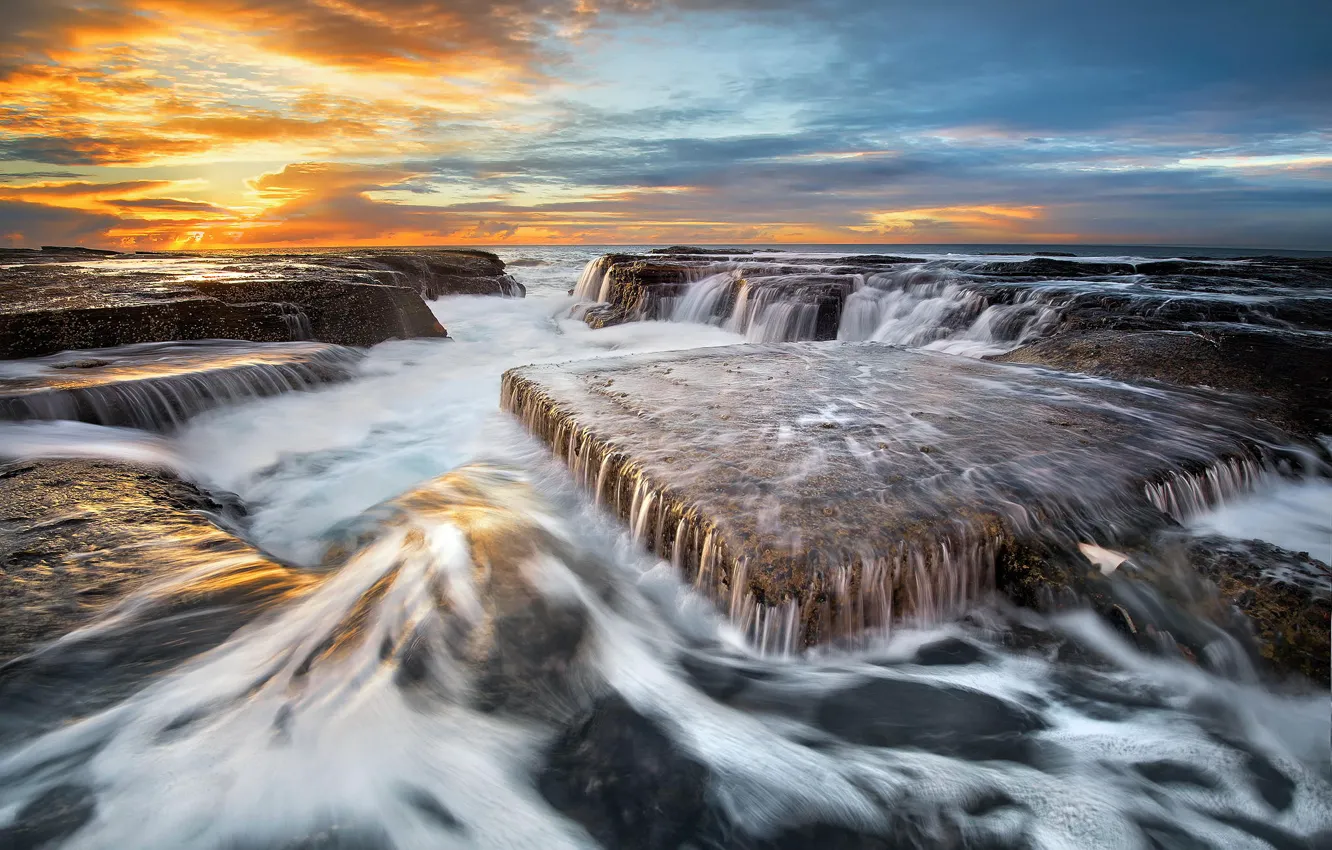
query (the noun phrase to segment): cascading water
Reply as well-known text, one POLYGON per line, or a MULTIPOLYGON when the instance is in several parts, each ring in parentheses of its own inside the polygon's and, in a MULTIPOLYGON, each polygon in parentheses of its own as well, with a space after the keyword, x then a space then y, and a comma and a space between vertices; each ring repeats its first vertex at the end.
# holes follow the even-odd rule
MULTIPOLYGON (((666 314, 674 321, 721 325, 744 335, 749 342, 782 342, 834 338, 846 341, 875 341, 910 347, 926 347, 975 356, 1004 352, 1048 331, 1058 319, 1059 309, 1051 297, 1036 289, 1006 294, 1004 300, 993 304, 973 279, 955 269, 924 263, 884 272, 844 275, 839 267, 813 267, 796 275, 790 267, 753 265, 733 262, 707 266, 666 314)), ((593 272, 585 289, 591 291, 597 274, 593 272)))
MULTIPOLYGON (((496 410, 502 372, 511 366, 744 342, 735 329, 654 322, 595 330, 564 317, 567 284, 589 252, 524 251, 568 270, 522 300, 447 298, 431 305, 454 341, 393 341, 370 350, 352 382, 215 409, 162 436, 74 423, 0 424, 0 456, 89 455, 171 465, 214 489, 235 491, 251 511, 243 532, 301 574, 300 591, 261 605, 246 602, 229 576, 208 560, 129 595, 100 620, 0 669, 0 846, 160 850, 670 847, 748 850, 829 846, 1100 848, 1135 847, 1320 847, 1332 834, 1327 694, 1277 691, 1208 672, 1174 657, 1143 655, 1087 613, 1052 618, 973 607, 970 565, 987 563, 986 540, 938 552, 956 566, 915 591, 951 617, 844 648, 793 656, 797 602, 759 605, 742 581, 730 580, 720 612, 695 589, 719 589, 717 539, 672 510, 662 487, 614 484, 625 456, 595 457, 571 429, 560 435, 567 466, 496 410), (209 646, 178 624, 186 601, 222 631, 209 646), (684 551, 699 551, 702 567, 683 584, 684 551), (100 675, 117 663, 133 686, 100 675), (610 507, 635 518, 626 529, 610 519, 610 507), (162 667, 167 650, 194 657, 162 667)), ((1158 504, 1185 517, 1254 483, 1247 466, 1159 484, 1158 504)), ((829 590, 872 611, 886 603, 846 575, 832 575, 829 590)))
MULTIPOLYGON (((737 271, 729 269, 704 276, 690 284, 684 295, 676 300, 669 314, 671 321, 689 322, 703 324, 720 324, 725 317, 731 301, 736 297, 737 271)), ((744 298, 744 288, 742 283, 739 298, 744 298)))
POLYGON ((258 345, 233 341, 202 341, 181 343, 149 343, 38 358, 0 363, 0 420, 69 419, 104 425, 166 430, 209 408, 295 391, 308 390, 327 383, 350 379, 364 356, 359 350, 320 343, 299 343, 258 345))
POLYGON ((613 263, 610 255, 597 257, 586 264, 573 289, 573 294, 579 301, 608 302, 610 298, 611 279, 608 271, 613 263))

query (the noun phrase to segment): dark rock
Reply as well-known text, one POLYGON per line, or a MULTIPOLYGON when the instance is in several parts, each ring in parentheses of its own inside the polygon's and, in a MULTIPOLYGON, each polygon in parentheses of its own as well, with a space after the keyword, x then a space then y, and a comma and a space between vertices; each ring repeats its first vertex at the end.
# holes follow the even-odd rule
POLYGON ((1001 362, 1034 364, 1128 381, 1155 380, 1183 386, 1199 386, 1266 397, 1278 403, 1264 413, 1277 424, 1317 433, 1332 430, 1332 343, 1321 334, 1226 327, 1198 331, 1069 330, 993 358, 1001 362))
POLYGON ((410 289, 355 281, 345 272, 284 265, 273 257, 232 268, 203 268, 199 279, 186 280, 177 272, 147 269, 125 272, 119 259, 90 265, 33 264, 0 270, 0 358, 32 357, 69 349, 104 348, 142 342, 205 339, 238 339, 264 342, 312 339, 347 345, 371 345, 387 339, 447 335, 418 295, 410 289), (209 278, 207 271, 228 272, 209 278))
POLYGON ((976 274, 991 276, 1056 278, 1077 278, 1132 274, 1136 272, 1135 265, 1127 263, 1076 262, 1046 257, 1040 257, 1030 260, 967 264, 962 267, 967 271, 976 274))
POLYGON ((975 760, 999 760, 1029 762, 1032 756, 1030 735, 1048 727, 1039 715, 1007 701, 970 689, 909 680, 878 678, 826 697, 818 710, 818 723, 825 729, 852 743, 884 747, 915 747, 937 753, 975 760))
POLYGON ((435 797, 425 790, 414 786, 406 786, 400 792, 403 799, 423 816, 427 820, 433 824, 451 832, 464 832, 466 826, 435 797))
POLYGON ((53 246, 41 246, 40 250, 44 253, 67 254, 74 254, 99 257, 102 256, 115 256, 121 253, 113 250, 96 249, 83 247, 53 246))
POLYGON ((1276 811, 1286 811, 1293 802, 1296 785, 1293 779, 1283 773, 1264 754, 1257 752, 1249 752, 1246 758, 1245 766, 1256 789, 1266 802, 1276 811))
POLYGON ((686 246, 672 246, 668 247, 650 249, 647 253, 656 255, 717 256, 729 256, 752 255, 756 251, 752 249, 722 248, 706 248, 686 246))
POLYGON ((739 661, 729 662, 695 653, 682 653, 679 659, 681 666, 697 688, 716 700, 727 701, 739 695, 753 682, 766 680, 772 675, 769 670, 759 667, 751 666, 739 661))
POLYGON ((1266 842, 1275 850, 1323 850, 1323 847, 1315 846, 1312 842, 1276 826, 1241 815, 1230 813, 1224 814, 1208 813, 1214 820, 1266 842))
POLYGON ((379 827, 348 823, 335 822, 322 825, 304 835, 272 839, 266 838, 249 838, 233 841, 224 845, 222 850, 395 850, 395 845, 386 831, 379 827))
POLYGON ((1177 826, 1166 821, 1154 818, 1141 818, 1136 821, 1148 848, 1152 850, 1217 850, 1212 845, 1185 832, 1177 826))
POLYGON ((1178 762, 1164 760, 1162 761, 1143 762, 1133 765, 1134 769, 1146 779, 1159 785, 1182 784, 1208 789, 1218 788, 1217 781, 1200 769, 1190 765, 1178 762))
POLYGON ((984 660, 989 656, 973 643, 957 638, 947 638, 924 646, 917 650, 913 659, 914 664, 929 666, 948 666, 973 664, 984 660))
POLYGON ((0 846, 7 850, 36 850, 55 847, 91 821, 96 811, 95 798, 90 788, 80 785, 59 785, 49 789, 23 806, 10 826, 0 829, 0 846))
POLYGON ((676 850, 698 829, 705 811, 705 796, 709 779, 706 767, 678 749, 657 725, 633 709, 621 696, 612 695, 599 699, 585 720, 561 734, 547 755, 545 766, 537 778, 537 788, 551 806, 584 827, 601 846, 618 850, 676 850))
POLYGON ((1332 640, 1329 635, 1332 618, 1332 568, 1304 553, 1293 553, 1262 541, 1239 541, 1210 536, 1192 539, 1186 550, 1189 565, 1215 584, 1222 598, 1234 605, 1251 622, 1261 657, 1276 671, 1296 672, 1325 686, 1329 683, 1329 659, 1332 655, 1332 640))
POLYGON ((1167 704, 1160 694, 1143 686, 1109 678, 1084 669, 1071 669, 1057 672, 1052 678, 1055 698, 1091 717, 1107 720, 1121 720, 1139 711, 1167 708, 1167 704))

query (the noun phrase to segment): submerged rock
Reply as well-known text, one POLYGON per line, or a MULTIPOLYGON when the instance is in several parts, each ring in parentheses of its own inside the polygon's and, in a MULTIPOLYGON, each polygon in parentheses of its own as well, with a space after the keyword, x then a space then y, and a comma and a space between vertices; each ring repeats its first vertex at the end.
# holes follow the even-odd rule
POLYGON ((0 846, 10 850, 37 850, 44 847, 55 847, 91 821, 96 811, 96 802, 92 790, 86 786, 70 785, 59 785, 51 788, 23 806, 9 827, 0 828, 0 846))
POLYGON ((698 830, 705 813, 708 769, 683 751, 655 723, 636 711, 618 694, 601 698, 580 723, 563 731, 546 756, 545 765, 537 779, 538 790, 551 806, 582 826, 604 848, 641 848, 645 850, 675 850, 698 830))
POLYGON ((1039 715, 1016 705, 978 691, 930 682, 878 677, 825 698, 818 711, 818 723, 824 729, 852 743, 881 747, 915 747, 933 752, 973 760, 1031 761, 1031 735, 1048 727, 1039 715))
POLYGON ((1000 586, 1022 595, 1022 583, 1068 585, 1070 572, 1094 572, 1076 551, 1078 542, 1146 535, 1173 522, 1146 498, 1145 484, 1160 479, 1177 488, 1225 457, 1252 466, 1251 444, 1281 442, 1279 433, 1252 420, 1250 408, 1202 394, 1149 392, 978 361, 874 345, 811 343, 781 346, 742 346, 512 370, 504 378, 501 403, 567 462, 575 475, 644 542, 712 597, 764 648, 791 650, 813 643, 853 639, 902 617, 936 618, 956 613, 1000 586), (1046 571, 1053 557, 1062 567, 1046 571))
POLYGON ((359 350, 320 343, 274 343, 265 346, 219 341, 187 343, 152 343, 0 363, 0 420, 57 419, 77 420, 103 425, 165 430, 202 411, 226 403, 313 388, 321 384, 350 378, 363 355, 359 350))
POLYGON ((524 477, 510 469, 477 463, 464 466, 377 507, 339 529, 326 558, 331 565, 376 559, 381 541, 391 540, 395 563, 311 655, 309 667, 369 641, 364 612, 401 583, 429 577, 432 612, 411 633, 373 636, 384 643, 380 655, 398 666, 396 680, 405 690, 429 689, 451 699, 463 699, 479 710, 559 719, 583 706, 589 674, 584 663, 590 631, 589 614, 571 585, 561 585, 560 569, 568 569, 594 589, 602 591, 609 576, 582 563, 572 543, 541 524, 545 504, 524 477), (457 551, 442 543, 456 534, 462 548, 457 551))

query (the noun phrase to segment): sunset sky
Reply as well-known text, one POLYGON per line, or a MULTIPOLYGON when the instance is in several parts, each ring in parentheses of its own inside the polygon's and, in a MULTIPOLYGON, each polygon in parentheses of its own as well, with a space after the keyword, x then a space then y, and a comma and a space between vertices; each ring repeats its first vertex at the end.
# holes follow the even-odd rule
POLYGON ((149 249, 267 245, 838 242, 1066 242, 1332 249, 1332 15, 1326 0, 1257 2, 998 0, 248 0, 0 0, 0 247, 63 244, 149 249))

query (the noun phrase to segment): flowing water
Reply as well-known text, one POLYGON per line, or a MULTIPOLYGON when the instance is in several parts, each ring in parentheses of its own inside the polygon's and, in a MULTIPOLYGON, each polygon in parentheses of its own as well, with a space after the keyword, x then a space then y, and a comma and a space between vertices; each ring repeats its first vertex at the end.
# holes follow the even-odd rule
MULTIPOLYGON (((504 254, 527 299, 452 297, 430 305, 453 339, 389 342, 372 348, 345 383, 212 409, 166 434, 67 422, 0 425, 0 455, 97 456, 163 464, 209 488, 237 493, 249 510, 240 530, 261 549, 318 578, 288 601, 260 610, 216 609, 230 636, 124 693, 99 693, 98 647, 160 640, 171 597, 158 586, 135 593, 103 619, 42 650, 36 662, 68 701, 21 689, 22 675, 0 680, 0 847, 140 848, 756 847, 1320 847, 1332 841, 1328 694, 1278 690, 1133 649, 1089 614, 1045 618, 985 606, 948 625, 900 630, 857 651, 825 651, 798 658, 765 656, 596 505, 549 454, 498 408, 500 374, 514 366, 770 340, 802 320, 741 311, 709 322, 640 322, 594 331, 568 315, 576 300, 565 294, 600 249, 515 249, 504 254)), ((864 303, 842 317, 845 336, 979 352, 1019 338, 1042 319, 1034 306, 1019 331, 977 331, 986 313, 937 279, 921 284, 863 282, 864 303), (968 311, 973 339, 937 333, 947 312, 968 311)), ((1183 519, 1222 533, 1313 545, 1332 533, 1315 508, 1298 523, 1272 503, 1326 504, 1326 482, 1263 482, 1251 499, 1179 508, 1183 519)), ((690 291, 676 315, 714 317, 690 291)), ((602 285, 594 269, 578 285, 585 294, 602 285)), ((211 566, 191 577, 206 587, 211 566)))

